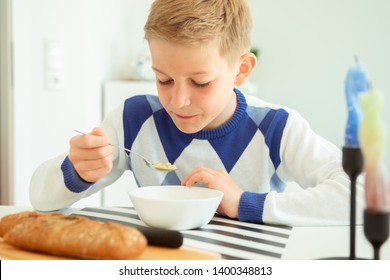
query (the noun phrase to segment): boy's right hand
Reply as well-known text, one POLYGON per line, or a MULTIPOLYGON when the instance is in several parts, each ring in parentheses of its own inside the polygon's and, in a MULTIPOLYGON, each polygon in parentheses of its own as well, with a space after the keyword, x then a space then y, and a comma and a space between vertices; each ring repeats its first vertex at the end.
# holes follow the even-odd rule
POLYGON ((113 153, 114 149, 102 128, 94 128, 88 135, 78 135, 71 138, 70 141, 69 159, 73 164, 77 172, 82 179, 88 182, 96 182, 103 178, 111 171, 113 164, 113 153))

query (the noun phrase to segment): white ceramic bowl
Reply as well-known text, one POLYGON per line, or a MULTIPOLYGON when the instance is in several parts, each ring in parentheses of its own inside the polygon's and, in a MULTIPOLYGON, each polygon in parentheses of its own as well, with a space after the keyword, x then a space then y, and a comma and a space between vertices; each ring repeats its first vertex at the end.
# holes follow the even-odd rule
POLYGON ((216 211, 223 197, 223 192, 211 189, 199 187, 171 186, 150 186, 132 189, 129 193, 130 198, 141 220, 146 224, 152 227, 175 230, 182 230, 199 228, 209 223, 216 211))

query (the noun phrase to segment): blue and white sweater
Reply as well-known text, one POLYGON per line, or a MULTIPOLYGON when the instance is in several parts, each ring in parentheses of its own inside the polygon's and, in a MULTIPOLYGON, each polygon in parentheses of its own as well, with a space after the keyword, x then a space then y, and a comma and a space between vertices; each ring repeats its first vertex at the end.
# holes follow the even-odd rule
MULTIPOLYGON (((327 224, 349 224, 349 179, 342 170, 340 149, 313 132, 306 121, 296 112, 290 109, 265 102, 258 98, 246 95, 235 88, 238 103, 234 116, 224 126, 211 130, 204 130, 191 134, 180 132, 160 103, 158 97, 153 95, 140 95, 127 99, 123 105, 109 115, 102 124, 112 143, 138 152, 153 161, 168 162, 176 164, 180 169, 170 173, 156 172, 148 168, 141 159, 130 154, 129 161, 127 154, 119 149, 115 151, 113 170, 103 179, 93 184, 81 180, 65 153, 39 166, 32 179, 30 189, 31 204, 38 210, 53 210, 69 206, 80 199, 96 192, 109 185, 117 179, 127 170, 132 171, 139 186, 162 185, 180 185, 183 178, 191 171, 199 166, 215 169, 225 169, 237 184, 245 191, 241 198, 239 206, 239 220, 251 222, 300 225, 327 224)), ((359 195, 358 205, 362 205, 362 199, 359 195)))

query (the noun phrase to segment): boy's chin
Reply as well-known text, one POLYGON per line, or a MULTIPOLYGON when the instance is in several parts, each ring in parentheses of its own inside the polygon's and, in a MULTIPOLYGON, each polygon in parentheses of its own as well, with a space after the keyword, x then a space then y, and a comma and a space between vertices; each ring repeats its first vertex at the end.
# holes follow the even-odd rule
POLYGON ((191 134, 196 133, 204 129, 204 127, 192 126, 185 126, 178 124, 176 124, 176 127, 182 132, 186 134, 191 134))
POLYGON ((178 127, 178 129, 182 132, 186 134, 191 134, 196 133, 202 130, 203 129, 191 129, 178 127))

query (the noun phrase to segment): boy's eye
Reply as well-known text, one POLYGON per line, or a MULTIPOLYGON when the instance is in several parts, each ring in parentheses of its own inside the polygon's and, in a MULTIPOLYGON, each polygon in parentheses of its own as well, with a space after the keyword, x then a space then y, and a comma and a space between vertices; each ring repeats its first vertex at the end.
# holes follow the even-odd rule
POLYGON ((173 81, 171 78, 170 80, 166 80, 164 81, 158 80, 159 84, 162 85, 168 85, 172 83, 173 81))
POLYGON ((197 87, 199 88, 203 88, 209 86, 210 84, 210 82, 202 83, 198 83, 192 80, 192 84, 197 87))
MULTIPOLYGON (((206 87, 210 85, 210 82, 204 83, 199 83, 193 80, 191 80, 191 82, 194 86, 198 88, 202 88, 206 87)), ((174 83, 173 79, 168 79, 170 80, 158 80, 158 83, 163 86, 165 86, 170 85, 174 83)))

